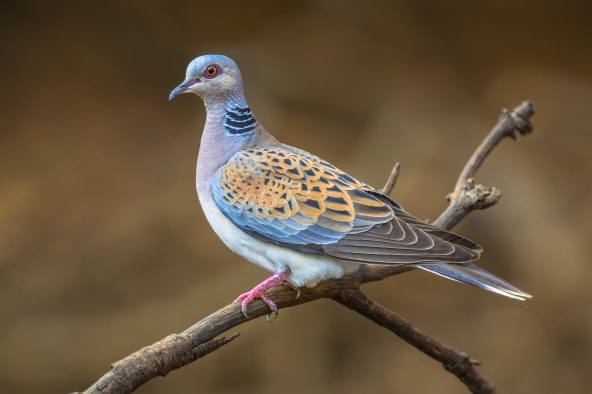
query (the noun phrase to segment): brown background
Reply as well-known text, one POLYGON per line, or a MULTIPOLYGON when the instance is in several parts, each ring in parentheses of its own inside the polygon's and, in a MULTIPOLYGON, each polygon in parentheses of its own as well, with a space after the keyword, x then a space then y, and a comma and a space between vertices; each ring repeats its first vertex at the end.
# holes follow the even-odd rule
MULTIPOLYGON (((495 122, 500 110, 530 98, 536 102, 535 134, 516 143, 507 140, 496 150, 479 175, 479 182, 500 187, 505 193, 498 207, 471 215, 457 230, 485 245, 481 265, 536 295, 532 301, 520 303, 418 271, 366 286, 367 292, 445 343, 482 361, 482 371, 503 393, 586 392, 592 387, 592 334, 590 162, 592 110, 592 3, 586 1, 538 2, 487 2, 341 1, 248 2, 101 1, 64 3, 23 1, 0 5, 0 84, 0 392, 66 392, 84 389, 104 373, 112 362, 171 333, 181 331, 262 280, 267 273, 228 252, 216 238, 201 213, 194 190, 194 165, 205 111, 197 98, 184 96, 169 104, 167 94, 183 79, 186 63, 199 54, 218 52, 232 56, 242 68, 248 99, 259 120, 281 140, 314 152, 370 184, 380 188, 395 160, 403 164, 395 196, 408 210, 422 218, 436 218, 467 156, 495 122)), ((382 329, 328 300, 282 311, 273 325, 260 319, 240 327, 243 336, 229 346, 192 365, 146 384, 141 393, 298 393, 458 393, 465 388, 436 363, 382 329)))

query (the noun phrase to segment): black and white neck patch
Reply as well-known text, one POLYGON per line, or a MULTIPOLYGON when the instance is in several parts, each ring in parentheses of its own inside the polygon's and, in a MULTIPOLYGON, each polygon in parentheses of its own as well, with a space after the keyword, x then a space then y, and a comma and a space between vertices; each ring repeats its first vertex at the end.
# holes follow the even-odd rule
POLYGON ((228 134, 235 135, 247 133, 253 131, 256 125, 256 121, 249 107, 247 106, 229 105, 226 109, 224 116, 224 126, 225 130, 228 134))

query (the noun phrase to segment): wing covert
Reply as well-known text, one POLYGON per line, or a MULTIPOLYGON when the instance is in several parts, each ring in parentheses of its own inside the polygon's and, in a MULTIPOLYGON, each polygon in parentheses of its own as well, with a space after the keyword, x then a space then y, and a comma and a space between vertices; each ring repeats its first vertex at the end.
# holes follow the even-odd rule
POLYGON ((285 146, 270 148, 252 148, 239 151, 213 177, 210 187, 216 205, 235 225, 256 238, 306 253, 321 254, 362 263, 393 264, 430 264, 438 262, 465 262, 477 259, 481 251, 480 246, 469 240, 419 220, 406 212, 393 199, 356 180, 328 163, 303 151, 285 146))
POLYGON ((390 206, 361 188, 367 187, 328 163, 297 149, 293 151, 278 147, 274 148, 253 148, 240 151, 232 157, 226 165, 219 169, 212 180, 210 188, 216 205, 233 223, 253 236, 296 249, 308 252, 309 246, 335 243, 349 233, 363 232, 378 224, 388 222, 394 215, 390 206))

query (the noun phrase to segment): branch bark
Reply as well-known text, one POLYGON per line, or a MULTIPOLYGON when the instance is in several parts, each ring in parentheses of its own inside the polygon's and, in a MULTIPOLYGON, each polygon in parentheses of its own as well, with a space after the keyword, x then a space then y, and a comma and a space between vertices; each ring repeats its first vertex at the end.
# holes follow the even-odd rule
MULTIPOLYGON (((450 348, 415 328, 411 323, 367 297, 360 289, 361 284, 379 280, 411 270, 410 266, 376 266, 364 265, 359 270, 340 279, 325 281, 313 288, 302 288, 300 297, 296 298, 293 288, 278 286, 268 293, 280 309, 295 306, 323 298, 330 298, 386 328, 440 363, 463 382, 472 393, 495 393, 495 387, 479 373, 476 367, 479 363, 465 354, 450 348)), ((230 304, 201 320, 180 334, 173 334, 154 344, 146 347, 111 365, 111 369, 102 377, 83 393, 130 393, 152 378, 165 375, 169 372, 201 358, 236 339, 239 333, 226 337, 216 338, 221 334, 241 324, 269 313, 267 305, 259 300, 250 303, 248 318, 242 314, 239 303, 230 304)), ((433 224, 448 230, 452 228, 475 209, 485 209, 495 204, 501 197, 501 192, 498 188, 474 184, 475 173, 500 141, 507 137, 516 139, 520 136, 529 134, 533 129, 530 119, 535 114, 534 103, 525 101, 511 111, 504 110, 496 125, 477 148, 463 169, 452 193, 448 195, 449 205, 433 224)), ((394 186, 399 170, 397 162, 382 191, 388 194, 394 186)))
POLYGON ((530 101, 524 101, 510 112, 504 109, 497 123, 484 139, 474 152, 463 169, 457 181, 453 192, 446 197, 450 203, 448 207, 440 216, 434 224, 446 229, 454 228, 466 215, 476 209, 485 209, 497 203, 501 197, 501 191, 495 187, 486 187, 482 185, 474 185, 474 179, 477 171, 496 146, 505 138, 509 137, 515 140, 532 132, 533 128, 530 118, 535 114, 535 105, 530 101))
POLYGON ((394 333, 407 342, 434 359, 441 361, 445 369, 457 376, 467 386, 471 392, 495 394, 495 387, 483 377, 479 373, 475 367, 481 364, 476 360, 472 359, 467 355, 456 351, 442 344, 433 338, 415 328, 410 322, 367 297, 360 289, 356 288, 341 292, 332 299, 357 312, 394 333))

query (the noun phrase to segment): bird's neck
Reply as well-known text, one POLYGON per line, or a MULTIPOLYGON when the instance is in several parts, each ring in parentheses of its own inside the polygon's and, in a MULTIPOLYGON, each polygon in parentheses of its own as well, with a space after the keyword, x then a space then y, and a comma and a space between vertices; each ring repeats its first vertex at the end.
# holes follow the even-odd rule
POLYGON ((248 144, 259 126, 247 104, 244 100, 238 100, 230 98, 225 100, 216 100, 206 103, 206 120, 201 140, 197 163, 197 184, 198 192, 209 189, 209 183, 214 173, 230 159, 235 153, 248 144))

